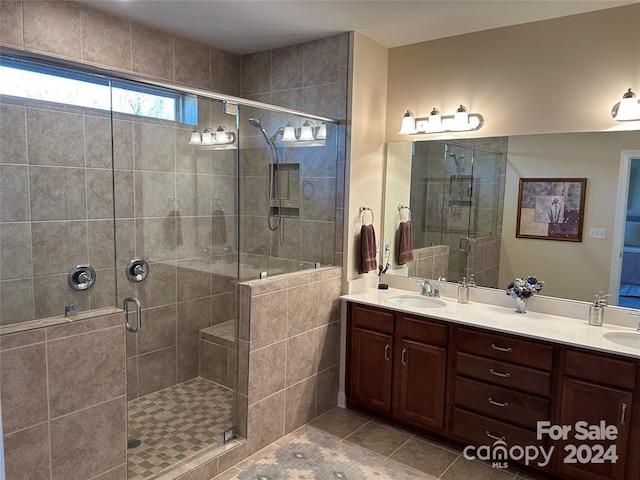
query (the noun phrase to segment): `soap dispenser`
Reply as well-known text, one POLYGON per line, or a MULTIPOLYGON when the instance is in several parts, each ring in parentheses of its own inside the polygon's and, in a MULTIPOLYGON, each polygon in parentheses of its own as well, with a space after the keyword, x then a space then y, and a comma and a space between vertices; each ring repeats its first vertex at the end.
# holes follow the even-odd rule
POLYGON ((457 296, 458 303, 467 304, 469 300, 469 286, 466 281, 466 277, 463 277, 462 283, 458 285, 458 289, 457 296))
POLYGON ((610 295, 603 295, 601 290, 595 296, 594 303, 589 307, 588 324, 594 326, 603 326, 603 318, 604 308, 607 304, 607 297, 610 295))

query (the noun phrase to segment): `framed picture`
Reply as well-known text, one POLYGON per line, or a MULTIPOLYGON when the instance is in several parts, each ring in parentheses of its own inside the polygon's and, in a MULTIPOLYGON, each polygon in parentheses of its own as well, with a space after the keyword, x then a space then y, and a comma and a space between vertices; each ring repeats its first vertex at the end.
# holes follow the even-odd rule
POLYGON ((582 242, 582 237, 586 183, 586 178, 521 178, 519 186, 516 237, 550 240, 582 242))

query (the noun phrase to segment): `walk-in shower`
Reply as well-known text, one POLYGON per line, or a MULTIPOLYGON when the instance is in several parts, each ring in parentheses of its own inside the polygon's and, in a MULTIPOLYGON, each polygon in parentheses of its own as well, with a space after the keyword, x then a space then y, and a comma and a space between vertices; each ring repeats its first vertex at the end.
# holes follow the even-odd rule
POLYGON ((137 330, 133 317, 126 339, 126 394, 128 417, 128 479, 150 479, 223 442, 223 432, 237 425, 238 317, 238 282, 335 263, 336 195, 338 188, 338 125, 329 119, 196 89, 175 88, 49 62, 2 57, 2 65, 12 65, 19 71, 73 79, 69 99, 83 99, 83 103, 46 99, 46 92, 1 94, 0 99, 2 134, 0 141, 0 328, 36 329, 51 320, 108 307, 122 308, 126 299, 138 300, 143 321, 137 330), (310 118, 326 124, 327 136, 322 142, 282 142, 282 124, 301 125, 310 118), (128 112, 110 109, 123 90, 135 107, 128 112), (233 131, 235 141, 217 144, 211 132, 233 131))
POLYGON ((490 139, 415 142, 412 160, 410 199, 413 230, 413 245, 416 250, 441 245, 448 246, 449 254, 446 278, 451 281, 459 281, 466 276, 468 280, 473 274, 478 283, 488 286, 497 286, 497 282, 504 183, 506 164, 506 138, 488 138, 490 139))

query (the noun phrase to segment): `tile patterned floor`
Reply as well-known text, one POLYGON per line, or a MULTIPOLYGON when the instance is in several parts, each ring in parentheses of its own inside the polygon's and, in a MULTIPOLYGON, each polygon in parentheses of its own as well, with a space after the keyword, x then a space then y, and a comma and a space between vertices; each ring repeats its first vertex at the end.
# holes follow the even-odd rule
POLYGON ((215 477, 215 480, 243 480, 247 479, 274 480, 327 480, 342 478, 346 480, 364 480, 345 476, 344 472, 336 472, 329 478, 316 478, 313 468, 283 471, 274 468, 274 463, 281 462, 288 450, 297 444, 316 437, 320 432, 329 444, 323 447, 348 458, 349 463, 358 462, 368 458, 377 460, 369 463, 382 464, 384 468, 373 472, 372 478, 379 480, 394 480, 409 478, 424 480, 532 480, 537 478, 514 470, 503 471, 494 469, 480 462, 465 460, 460 451, 424 439, 413 434, 347 410, 335 408, 305 426, 257 453, 230 469, 215 477), (354 453, 354 449, 363 452, 364 456, 354 453))
POLYGON ((140 447, 128 449, 128 480, 147 479, 208 447, 222 443, 222 432, 232 426, 232 405, 233 395, 232 390, 199 377, 188 381, 131 401, 128 405, 128 439, 136 438, 142 441, 140 447))

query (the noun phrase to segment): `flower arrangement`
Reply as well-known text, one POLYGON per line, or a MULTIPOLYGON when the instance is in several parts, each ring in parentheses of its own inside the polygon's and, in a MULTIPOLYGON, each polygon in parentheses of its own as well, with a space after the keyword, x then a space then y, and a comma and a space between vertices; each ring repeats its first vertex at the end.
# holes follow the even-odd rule
POLYGON ((527 299, 542 289, 545 283, 534 276, 529 276, 525 278, 516 278, 514 282, 509 283, 506 290, 506 294, 515 298, 527 299))

